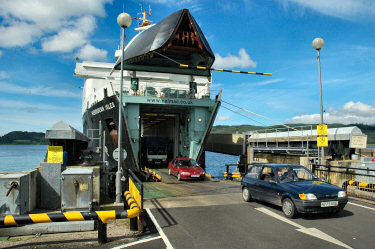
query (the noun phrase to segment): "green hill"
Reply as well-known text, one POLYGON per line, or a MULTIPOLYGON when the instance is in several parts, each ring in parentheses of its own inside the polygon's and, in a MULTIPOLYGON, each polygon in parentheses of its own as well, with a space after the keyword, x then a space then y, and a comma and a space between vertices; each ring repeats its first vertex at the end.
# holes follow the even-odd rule
MULTIPOLYGON (((248 132, 246 131, 261 130, 270 129, 281 128, 281 131, 286 131, 285 127, 279 125, 277 126, 270 126, 266 127, 262 126, 242 125, 227 126, 225 125, 219 125, 213 127, 211 132, 213 133, 217 133, 230 134, 248 132)), ((356 126, 365 134, 368 136, 368 144, 375 144, 375 125, 353 124, 348 125, 338 124, 328 124, 328 127, 331 128, 343 127, 356 126)), ((300 124, 286 124, 291 127, 302 126, 308 126, 310 125, 300 124)), ((316 125, 314 124, 312 129, 316 129, 316 125)))
POLYGON ((0 144, 13 145, 43 145, 48 144, 48 142, 45 138, 45 133, 39 132, 30 132, 14 131, 9 133, 8 133, 3 136, 0 136, 0 144))

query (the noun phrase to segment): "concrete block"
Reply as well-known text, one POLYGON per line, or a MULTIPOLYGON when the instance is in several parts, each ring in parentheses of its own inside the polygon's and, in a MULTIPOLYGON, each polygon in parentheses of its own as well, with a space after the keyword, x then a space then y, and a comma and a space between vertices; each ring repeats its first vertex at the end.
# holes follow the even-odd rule
POLYGON ((95 221, 74 221, 72 222, 66 222, 46 223, 32 224, 16 227, 8 227, 0 229, 0 237, 13 236, 20 236, 38 234, 58 233, 71 232, 76 232, 91 231, 95 230, 95 224, 94 226, 95 221))
POLYGON ((41 197, 40 208, 45 209, 56 209, 60 208, 60 200, 61 200, 60 196, 61 188, 61 173, 62 169, 61 164, 57 163, 41 163, 41 197))

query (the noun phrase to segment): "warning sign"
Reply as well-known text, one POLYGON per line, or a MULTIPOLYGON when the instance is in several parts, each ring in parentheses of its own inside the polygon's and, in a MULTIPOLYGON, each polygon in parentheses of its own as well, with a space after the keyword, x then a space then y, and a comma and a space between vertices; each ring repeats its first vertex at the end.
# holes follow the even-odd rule
POLYGON ((317 125, 317 134, 320 135, 327 135, 327 131, 328 127, 326 124, 321 124, 317 125))
POLYGON ((367 146, 367 135, 352 135, 350 141, 350 148, 366 148, 367 146))
POLYGON ((326 136, 318 136, 317 139, 317 146, 320 147, 328 147, 328 137, 326 136))
POLYGON ((50 163, 63 163, 63 147, 61 146, 48 146, 48 151, 47 162, 50 163))

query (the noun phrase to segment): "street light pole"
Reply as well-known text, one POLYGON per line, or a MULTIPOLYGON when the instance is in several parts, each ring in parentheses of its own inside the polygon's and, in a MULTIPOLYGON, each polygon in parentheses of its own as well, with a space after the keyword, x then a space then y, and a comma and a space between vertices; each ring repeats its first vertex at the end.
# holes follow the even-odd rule
POLYGON ((121 185, 122 171, 122 161, 123 156, 122 149, 122 120, 123 98, 123 67, 124 53, 125 33, 125 29, 129 26, 130 26, 132 21, 130 15, 126 13, 122 13, 118 16, 117 20, 118 24, 122 29, 122 36, 121 49, 122 53, 121 58, 120 84, 119 108, 118 129, 118 147, 119 151, 118 162, 118 166, 116 174, 116 198, 115 202, 117 203, 121 203, 122 197, 122 189, 121 185))
MULTIPOLYGON (((319 83, 320 99, 320 123, 323 124, 323 111, 322 92, 321 73, 320 55, 320 51, 324 46, 324 40, 321 38, 315 38, 312 43, 313 48, 317 50, 318 54, 317 58, 318 64, 319 83)), ((321 147, 321 151, 319 159, 319 164, 322 164, 324 161, 324 147, 321 147)))

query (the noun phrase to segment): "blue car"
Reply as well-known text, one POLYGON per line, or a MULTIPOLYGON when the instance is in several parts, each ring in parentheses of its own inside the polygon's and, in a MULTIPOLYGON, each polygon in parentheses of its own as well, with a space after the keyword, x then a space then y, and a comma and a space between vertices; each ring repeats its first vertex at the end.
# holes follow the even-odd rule
POLYGON ((285 216, 289 218, 294 218, 299 213, 316 213, 331 212, 338 213, 343 209, 348 201, 347 193, 342 188, 326 183, 322 181, 310 171, 306 168, 300 165, 278 164, 252 164, 244 176, 241 182, 243 200, 247 202, 253 199, 256 199, 280 206, 285 216))

